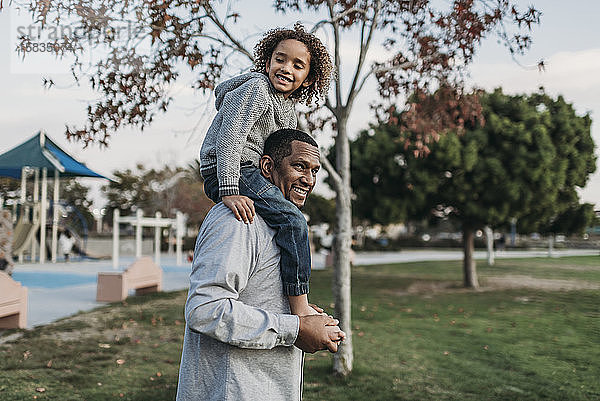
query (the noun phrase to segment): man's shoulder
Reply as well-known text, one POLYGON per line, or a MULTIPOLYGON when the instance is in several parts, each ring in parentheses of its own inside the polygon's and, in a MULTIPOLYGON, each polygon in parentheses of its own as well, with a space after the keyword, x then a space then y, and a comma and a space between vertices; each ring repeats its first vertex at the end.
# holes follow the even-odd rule
POLYGON ((274 236, 274 231, 269 227, 261 216, 257 214, 252 224, 246 224, 236 219, 232 211, 222 202, 220 202, 212 207, 202 223, 201 233, 209 230, 213 230, 217 229, 224 232, 229 232, 233 234, 252 233, 257 235, 270 236, 274 236))

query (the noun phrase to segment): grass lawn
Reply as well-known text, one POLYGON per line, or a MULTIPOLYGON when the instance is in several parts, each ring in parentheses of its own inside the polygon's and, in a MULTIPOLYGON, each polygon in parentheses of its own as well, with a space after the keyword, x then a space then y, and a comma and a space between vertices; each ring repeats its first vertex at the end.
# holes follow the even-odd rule
MULTIPOLYGON (((305 371, 305 400, 600 400, 600 257, 555 258, 498 260, 492 269, 478 260, 480 281, 485 288, 477 292, 462 289, 461 262, 423 262, 353 268, 353 311, 354 371, 350 377, 343 379, 331 376, 331 354, 323 352, 307 356, 305 371)), ((184 324, 182 314, 186 292, 174 292, 132 298, 25 332, 16 341, 0 344, 0 400, 174 400, 184 324)), ((331 310, 331 271, 314 271, 311 283, 311 300, 331 310)), ((18 332, 8 331, 2 337, 18 332)))

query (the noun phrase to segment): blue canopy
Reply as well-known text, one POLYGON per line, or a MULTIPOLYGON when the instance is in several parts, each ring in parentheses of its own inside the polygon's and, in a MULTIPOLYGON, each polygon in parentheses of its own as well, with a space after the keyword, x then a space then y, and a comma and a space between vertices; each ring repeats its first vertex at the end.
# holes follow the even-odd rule
POLYGON ((63 177, 86 177, 107 178, 93 171, 80 162, 76 160, 62 149, 41 131, 29 140, 0 155, 0 176, 16 178, 21 178, 22 167, 42 168, 46 168, 49 176, 53 176, 56 170, 63 177))

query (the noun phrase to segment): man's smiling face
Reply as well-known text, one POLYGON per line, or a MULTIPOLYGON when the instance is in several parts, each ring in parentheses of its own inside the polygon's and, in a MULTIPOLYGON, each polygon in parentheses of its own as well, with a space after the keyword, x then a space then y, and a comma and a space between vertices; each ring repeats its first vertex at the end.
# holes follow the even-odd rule
POLYGON ((263 174, 276 186, 281 190, 285 198, 290 201, 299 208, 303 206, 308 196, 314 187, 316 180, 316 175, 320 168, 319 149, 312 145, 295 139, 291 144, 292 151, 290 155, 283 158, 279 166, 274 166, 273 161, 270 157, 266 156, 261 160, 263 174))

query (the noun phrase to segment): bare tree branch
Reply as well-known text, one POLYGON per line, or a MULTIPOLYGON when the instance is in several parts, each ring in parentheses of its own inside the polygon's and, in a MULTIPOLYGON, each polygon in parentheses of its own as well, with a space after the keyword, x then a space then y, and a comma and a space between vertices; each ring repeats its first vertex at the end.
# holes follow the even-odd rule
POLYGON ((325 100, 325 107, 331 111, 333 115, 337 117, 337 110, 331 103, 328 97, 325 100))
POLYGON ((327 158, 325 150, 321 147, 320 156, 320 160, 322 165, 328 173, 331 179, 336 192, 343 190, 343 182, 342 178, 338 173, 335 168, 330 162, 327 158))
POLYGON ((331 18, 333 31, 334 35, 334 64, 336 68, 335 91, 336 104, 335 107, 337 108, 342 105, 341 86, 340 80, 341 74, 341 65, 340 46, 340 42, 339 21, 335 21, 335 12, 334 7, 336 2, 332 0, 327 0, 328 9, 331 18))
MULTIPOLYGON (((347 107, 351 108, 355 98, 359 91, 355 90, 357 87, 357 83, 361 74, 364 63, 374 32, 377 28, 378 22, 378 18, 381 4, 380 1, 376 1, 374 8, 374 13, 367 37, 366 41, 363 41, 365 28, 367 23, 366 18, 363 22, 361 29, 361 42, 359 58, 353 80, 351 85, 346 104, 347 107)), ((362 84, 358 87, 362 90, 362 84)))
POLYGON ((253 54, 246 49, 241 43, 241 42, 232 36, 230 31, 225 27, 224 23, 219 20, 213 8, 206 2, 203 7, 206 11, 207 15, 219 29, 232 43, 236 49, 249 58, 250 62, 254 60, 253 54))
POLYGON ((369 72, 364 75, 361 81, 356 90, 356 93, 360 93, 361 90, 367 80, 371 75, 379 73, 383 73, 385 72, 399 70, 410 67, 414 67, 417 63, 413 61, 408 61, 406 62, 395 66, 383 67, 375 67, 371 68, 369 72))
POLYGON ((366 10, 361 8, 351 7, 335 17, 331 19, 324 19, 316 23, 310 32, 315 33, 322 25, 326 24, 330 24, 332 25, 338 22, 346 16, 354 12, 359 13, 366 15, 366 10))

